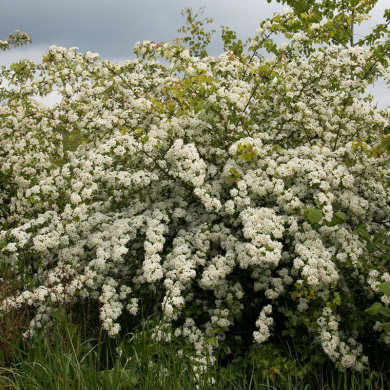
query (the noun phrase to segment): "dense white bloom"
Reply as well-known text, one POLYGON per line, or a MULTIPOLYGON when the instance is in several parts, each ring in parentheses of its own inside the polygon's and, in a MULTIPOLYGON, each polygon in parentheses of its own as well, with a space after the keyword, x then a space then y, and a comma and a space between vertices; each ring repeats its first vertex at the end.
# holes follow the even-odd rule
POLYGON ((254 332, 254 338, 256 342, 260 344, 267 340, 269 338, 270 334, 270 327, 273 323, 273 318, 267 316, 272 313, 272 305, 268 305, 263 308, 257 321, 256 320, 256 325, 259 329, 260 330, 254 332))

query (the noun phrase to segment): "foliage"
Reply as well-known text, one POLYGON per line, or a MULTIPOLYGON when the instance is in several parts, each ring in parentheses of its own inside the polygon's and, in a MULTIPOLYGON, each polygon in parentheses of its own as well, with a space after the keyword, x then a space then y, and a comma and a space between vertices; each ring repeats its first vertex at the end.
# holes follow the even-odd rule
POLYGON ((198 20, 199 16, 204 12, 204 7, 200 8, 200 10, 195 14, 192 13, 192 9, 188 7, 182 10, 182 16, 186 18, 186 24, 176 31, 187 35, 182 39, 184 43, 188 44, 191 55, 202 58, 208 55, 207 54, 206 47, 210 44, 212 35, 217 31, 213 29, 209 32, 205 32, 203 25, 206 24, 212 24, 214 21, 214 19, 206 18, 203 20, 198 20))
MULTIPOLYGON (((227 356, 247 350, 248 342, 263 346, 279 337, 297 343, 296 352, 307 369, 317 362, 331 361, 341 370, 361 370, 379 366, 377 350, 390 345, 390 331, 375 315, 386 313, 390 302, 386 287, 390 281, 386 240, 389 235, 390 178, 388 149, 389 111, 374 107, 364 93, 369 82, 390 75, 386 60, 375 59, 375 47, 316 46, 319 27, 312 24, 306 31, 291 33, 291 42, 275 45, 270 35, 287 30, 297 16, 288 10, 261 24, 245 53, 242 43, 230 29, 223 28, 226 51, 217 58, 205 55, 200 27, 190 14, 188 22, 201 38, 194 57, 178 39, 174 44, 144 41, 135 45, 136 60, 115 64, 100 59, 97 54, 52 46, 39 65, 26 60, 3 69, 0 75, 8 81, 8 87, 0 89, 0 99, 9 103, 0 109, 0 222, 1 268, 14 274, 21 287, 0 300, 0 316, 20 307, 28 308, 32 318, 24 337, 33 338, 58 317, 57 306, 90 303, 98 307, 102 329, 112 338, 119 335, 130 315, 140 319, 140 308, 147 304, 157 305, 158 322, 150 332, 150 339, 157 344, 184 344, 182 353, 189 358, 197 381, 201 381, 222 351, 227 356), (45 96, 56 89, 63 99, 51 109, 37 102, 35 95, 45 96), (78 147, 62 151, 62 133, 67 132, 81 141, 78 147), (263 48, 274 55, 267 59, 258 54, 263 48), (381 299, 381 309, 370 306, 381 299)), ((276 343, 270 343, 277 364, 283 364, 276 343)))
MULTIPOLYGON (((376 4, 378 0, 327 0, 323 1, 309 0, 275 0, 278 2, 286 4, 293 8, 294 12, 298 19, 296 24, 286 26, 286 29, 291 32, 299 30, 306 31, 314 23, 322 23, 322 33, 327 35, 321 35, 322 39, 329 43, 346 45, 349 43, 354 46, 354 26, 357 22, 359 25, 362 21, 367 20, 369 13, 376 4)), ((271 0, 266 1, 271 2, 271 0)))
POLYGON ((9 34, 9 36, 7 40, 3 41, 0 40, 0 50, 4 51, 10 49, 11 45, 15 47, 21 46, 26 44, 31 43, 31 39, 29 35, 18 30, 16 30, 15 33, 9 34))

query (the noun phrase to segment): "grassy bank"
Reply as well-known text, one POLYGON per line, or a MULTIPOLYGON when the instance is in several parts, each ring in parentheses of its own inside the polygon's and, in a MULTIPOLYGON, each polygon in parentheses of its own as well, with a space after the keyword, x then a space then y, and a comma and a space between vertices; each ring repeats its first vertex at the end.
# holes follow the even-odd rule
POLYGON ((194 365, 185 353, 180 354, 179 350, 185 349, 185 345, 155 343, 152 339, 153 316, 145 317, 141 324, 131 323, 132 331, 110 340, 99 328, 98 321, 87 310, 69 315, 65 310, 56 310, 51 326, 38 332, 28 341, 23 339, 22 334, 28 321, 28 315, 14 312, 1 320, 1 333, 0 388, 6 390, 16 389, 25 390, 72 390, 89 389, 110 390, 141 389, 145 390, 162 389, 172 390, 193 389, 214 389, 235 390, 262 389, 311 390, 330 389, 334 390, 343 389, 353 390, 362 389, 385 389, 390 388, 389 374, 374 371, 361 373, 346 372, 342 373, 336 370, 332 364, 325 362, 316 365, 294 359, 294 351, 287 349, 276 354, 271 348, 259 350, 249 349, 238 356, 227 356, 220 350, 218 363, 205 374, 196 379, 194 365))

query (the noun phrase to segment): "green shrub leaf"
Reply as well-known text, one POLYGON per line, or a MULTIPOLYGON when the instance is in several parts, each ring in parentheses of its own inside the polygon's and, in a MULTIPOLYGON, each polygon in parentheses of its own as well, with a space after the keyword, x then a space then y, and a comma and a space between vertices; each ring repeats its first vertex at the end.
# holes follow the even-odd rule
POLYGON ((347 217, 345 213, 341 212, 337 212, 333 215, 342 221, 345 222, 347 217))
POLYGON ((366 313, 370 315, 377 315, 382 307, 382 304, 378 302, 375 302, 371 307, 365 310, 365 314, 366 313))
POLYGON ((306 218, 311 224, 317 223, 322 219, 323 215, 322 211, 323 210, 311 208, 313 209, 307 209, 306 212, 306 218))
POLYGON ((390 317, 390 309, 387 307, 382 307, 381 309, 380 307, 379 314, 380 314, 387 317, 390 317))
POLYGON ((382 283, 378 286, 380 291, 386 295, 386 296, 390 296, 390 282, 386 282, 382 283))

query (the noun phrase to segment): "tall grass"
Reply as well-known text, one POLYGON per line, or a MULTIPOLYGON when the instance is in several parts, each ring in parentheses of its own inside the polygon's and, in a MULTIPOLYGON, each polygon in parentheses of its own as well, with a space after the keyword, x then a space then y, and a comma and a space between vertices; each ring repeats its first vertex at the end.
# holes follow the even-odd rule
MULTIPOLYGON (((256 360, 248 354, 227 359, 220 356, 219 362, 197 381, 191 361, 186 355, 179 359, 177 352, 181 346, 173 343, 164 344, 153 342, 151 332, 155 320, 153 316, 147 317, 140 324, 133 326, 132 331, 117 339, 110 339, 100 330, 93 317, 88 318, 88 310, 79 310, 78 315, 72 314, 72 322, 69 311, 65 308, 56 310, 51 326, 40 330, 28 341, 18 336, 22 332, 23 327, 14 332, 14 336, 3 342, 8 352, 6 359, 4 353, 0 361, 0 390, 82 390, 121 390, 134 389, 145 390, 164 389, 168 390, 199 389, 248 390, 262 389, 303 390, 364 390, 390 389, 389 376, 373 372, 357 373, 339 373, 331 364, 319 365, 305 372, 296 360, 291 359, 282 367, 274 366, 271 359, 256 360)), ((2 322, 3 335, 6 327, 11 324, 2 322)))

